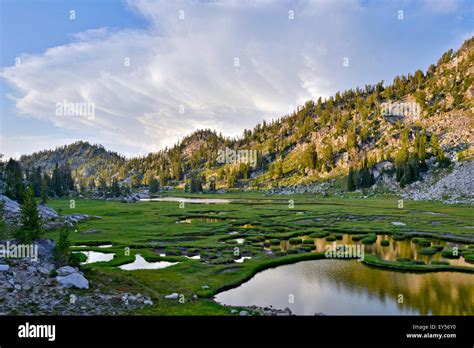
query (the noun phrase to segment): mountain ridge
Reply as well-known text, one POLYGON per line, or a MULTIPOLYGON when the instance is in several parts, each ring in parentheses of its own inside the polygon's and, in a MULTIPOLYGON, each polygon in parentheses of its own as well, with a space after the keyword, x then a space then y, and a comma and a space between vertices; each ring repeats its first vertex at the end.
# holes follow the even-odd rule
POLYGON ((225 138, 210 129, 194 131, 171 147, 139 157, 127 159, 114 152, 108 151, 101 145, 94 145, 81 141, 52 150, 45 150, 21 157, 20 162, 24 168, 32 169, 38 166, 50 173, 57 161, 61 165, 69 165, 77 184, 87 186, 90 180, 105 180, 110 184, 112 178, 135 186, 148 185, 152 179, 158 179, 162 185, 178 186, 191 176, 197 176, 206 184, 211 177, 220 187, 249 187, 257 189, 313 182, 346 175, 351 168, 361 169, 365 165, 372 167, 377 163, 388 161, 395 164, 397 157, 403 157, 400 151, 404 148, 406 162, 414 151, 413 147, 418 138, 424 137, 426 157, 419 160, 421 164, 440 151, 446 151, 448 157, 454 160, 459 153, 471 159, 474 88, 473 84, 474 38, 470 38, 455 52, 451 49, 443 54, 436 64, 432 64, 424 74, 420 69, 413 74, 394 77, 393 83, 385 87, 382 82, 337 93, 324 101, 320 98, 316 101, 310 100, 290 114, 268 123, 264 121, 258 124, 251 130, 244 129, 241 137, 225 138), (219 163, 218 151, 227 150, 249 150, 257 152, 257 160, 254 167, 245 162, 219 163), (383 104, 389 102, 418 106, 422 112, 416 117, 382 114, 383 104))

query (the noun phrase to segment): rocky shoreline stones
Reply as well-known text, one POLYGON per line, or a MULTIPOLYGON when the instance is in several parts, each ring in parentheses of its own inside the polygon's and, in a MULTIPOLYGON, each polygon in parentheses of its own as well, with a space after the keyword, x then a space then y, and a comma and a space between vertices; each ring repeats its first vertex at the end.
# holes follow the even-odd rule
MULTIPOLYGON (((37 261, 27 258, 0 257, 0 315, 112 315, 125 314, 134 310, 153 305, 151 298, 138 294, 132 294, 109 289, 100 284, 91 284, 79 269, 67 266, 56 269, 52 261, 52 251, 55 243, 51 240, 41 239, 33 241, 38 251, 37 261)), ((16 241, 7 241, 14 244, 16 241)))
MULTIPOLYGON (((43 221, 44 230, 52 230, 60 228, 65 224, 71 226, 88 219, 101 219, 101 216, 92 216, 85 214, 77 214, 61 215, 52 208, 45 205, 37 205, 38 213, 43 221)), ((0 201, 3 202, 3 218, 6 223, 10 225, 18 225, 20 218, 20 204, 17 202, 4 195, 0 194, 0 201)))
POLYGON ((75 268, 68 266, 64 266, 66 267, 59 268, 57 271, 58 276, 56 276, 56 281, 60 284, 66 288, 70 288, 72 287, 82 289, 89 289, 89 284, 88 280, 84 277, 82 272, 80 272, 75 268))
MULTIPOLYGON (((293 315, 291 309, 287 307, 285 309, 281 309, 273 308, 272 306, 268 307, 262 307, 254 305, 251 306, 241 307, 238 308, 245 308, 248 310, 243 310, 231 309, 229 313, 241 316, 250 316, 252 312, 262 316, 291 316, 293 315)), ((316 315, 320 315, 319 313, 316 315)))
POLYGON ((179 295, 178 293, 174 293, 164 296, 165 299, 176 299, 180 296, 179 295))

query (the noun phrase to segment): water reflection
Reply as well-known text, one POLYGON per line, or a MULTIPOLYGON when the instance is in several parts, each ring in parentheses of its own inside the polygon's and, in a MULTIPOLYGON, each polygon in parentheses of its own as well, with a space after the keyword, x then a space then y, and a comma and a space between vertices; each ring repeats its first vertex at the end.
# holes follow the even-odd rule
MULTIPOLYGON (((447 259, 442 257, 440 251, 433 255, 423 255, 419 253, 420 246, 408 239, 399 241, 393 239, 393 235, 377 235, 376 243, 364 245, 364 250, 366 254, 373 254, 384 260, 395 261, 398 259, 405 258, 412 260, 420 260, 428 264, 434 261, 444 261, 454 266, 459 266, 474 267, 474 264, 466 262, 462 256, 458 259, 447 259), (385 239, 389 242, 389 246, 382 246, 380 242, 385 239)), ((460 249, 468 247, 464 244, 456 243, 433 239, 430 239, 432 246, 439 245, 446 249, 450 249, 456 247, 460 249)), ((327 241, 323 238, 315 238, 314 243, 316 246, 315 252, 321 252, 326 250, 325 246, 329 244, 332 245, 334 241, 327 241)), ((335 241, 336 245, 346 244, 344 245, 361 244, 361 241, 352 241, 352 235, 344 234, 341 239, 335 241)), ((290 249, 298 248, 302 245, 292 245, 286 240, 282 240, 280 243, 281 250, 286 251, 290 249)), ((311 239, 309 236, 302 236, 302 241, 311 239)))
POLYGON ((188 203, 209 204, 224 204, 229 203, 232 201, 229 199, 205 198, 195 198, 173 197, 160 197, 158 198, 148 198, 140 199, 140 201, 145 202, 151 201, 166 202, 181 202, 188 203))
POLYGON ((247 306, 254 305, 281 308, 289 307, 295 315, 312 315, 320 312, 329 315, 474 315, 474 275, 455 272, 443 272, 420 274, 396 272, 366 266, 354 260, 316 260, 281 266, 261 272, 237 288, 217 294, 216 300, 224 304, 238 306, 247 306), (403 303, 398 302, 399 294, 403 294, 403 303), (291 293, 294 299, 293 304, 288 300, 291 293))
POLYGON ((234 262, 239 263, 243 263, 245 260, 253 258, 248 256, 244 256, 238 259, 235 259, 234 262))
POLYGON ((151 269, 161 269, 172 266, 178 264, 178 262, 170 262, 166 261, 150 262, 146 261, 140 254, 136 254, 135 257, 135 261, 132 263, 127 264, 119 266, 120 269, 125 270, 130 270, 151 269))
POLYGON ((85 262, 81 262, 81 264, 89 264, 97 262, 106 262, 110 261, 114 258, 115 254, 116 253, 106 253, 91 251, 81 251, 79 252, 72 252, 75 253, 80 253, 84 254, 88 257, 87 258, 85 262))

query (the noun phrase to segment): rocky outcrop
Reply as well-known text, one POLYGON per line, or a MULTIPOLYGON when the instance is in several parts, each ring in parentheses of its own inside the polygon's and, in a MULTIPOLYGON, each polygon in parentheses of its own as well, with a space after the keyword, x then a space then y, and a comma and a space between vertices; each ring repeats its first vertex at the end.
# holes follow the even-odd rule
POLYGON ((66 288, 72 288, 87 289, 89 288, 89 284, 88 280, 84 277, 83 273, 74 268, 70 267, 71 266, 67 266, 61 268, 57 270, 58 275, 55 280, 61 285, 66 288))
POLYGON ((285 309, 281 309, 273 308, 272 306, 268 307, 261 307, 254 305, 246 307, 249 310, 243 310, 231 309, 230 313, 235 314, 241 316, 248 316, 252 314, 253 313, 263 316, 289 316, 293 315, 291 309, 287 307, 285 309))
MULTIPOLYGON (((19 221, 21 208, 19 203, 15 201, 4 195, 0 194, 0 201, 3 202, 4 209, 3 214, 4 220, 7 222, 15 222, 19 221)), ((43 221, 47 221, 58 218, 59 214, 52 208, 45 205, 38 205, 38 213, 40 217, 41 217, 43 221)))
MULTIPOLYGON (((91 218, 100 219, 100 216, 93 216, 85 214, 71 214, 62 216, 52 208, 46 205, 37 205, 39 215, 43 221, 43 225, 46 230, 53 230, 61 227, 65 224, 72 226, 78 223, 91 218)), ((20 204, 6 196, 0 194, 0 201, 3 202, 3 217, 5 222, 11 225, 15 225, 19 223, 21 211, 20 204)))
POLYGON ((38 212, 43 221, 46 221, 54 219, 59 218, 59 214, 52 208, 48 206, 44 205, 38 205, 38 212))
POLYGON ((423 181, 416 182, 408 186, 401 194, 402 198, 416 200, 429 200, 442 201, 446 203, 474 203, 474 161, 456 162, 450 173, 445 173, 438 175, 427 176, 423 181))
POLYGON ((180 296, 179 295, 178 293, 174 293, 164 296, 165 299, 176 299, 180 296))
POLYGON ((80 222, 90 219, 98 219, 102 218, 98 216, 93 216, 85 214, 71 214, 69 215, 64 215, 62 218, 66 224, 70 225, 74 225, 80 222))
POLYGON ((118 198, 119 200, 125 203, 133 203, 138 202, 142 199, 148 199, 151 197, 147 194, 143 193, 132 193, 134 194, 130 194, 118 198))
MULTIPOLYGON (((137 309, 153 305, 151 298, 140 294, 133 294, 110 289, 102 284, 90 284, 82 272, 75 268, 68 266, 55 270, 55 266, 52 261, 52 251, 55 244, 50 240, 38 240, 33 243, 38 247, 38 259, 0 256, 0 315, 111 315, 124 314, 137 309)), ((0 241, 3 245, 8 241, 0 241)))
POLYGON ((20 205, 15 201, 4 195, 0 194, 0 200, 3 204, 3 215, 4 221, 9 222, 17 221, 20 215, 20 205))
POLYGON ((329 180, 328 182, 307 184, 299 184, 294 186, 288 187, 278 187, 267 190, 265 193, 271 195, 288 195, 308 193, 316 194, 320 194, 327 195, 329 190, 334 182, 334 180, 329 180))

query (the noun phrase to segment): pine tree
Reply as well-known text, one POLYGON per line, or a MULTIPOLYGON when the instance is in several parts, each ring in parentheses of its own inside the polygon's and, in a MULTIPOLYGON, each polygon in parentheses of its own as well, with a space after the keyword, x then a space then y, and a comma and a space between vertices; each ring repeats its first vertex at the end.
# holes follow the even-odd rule
POLYGON ((74 191, 74 180, 72 179, 72 175, 70 167, 67 165, 60 168, 61 183, 62 187, 62 193, 66 193, 70 191, 74 191))
POLYGON ((30 179, 30 182, 33 188, 35 198, 36 197, 40 197, 41 195, 41 185, 42 181, 41 174, 41 168, 38 166, 33 172, 30 179))
POLYGON ((196 192, 203 192, 203 188, 202 185, 203 181, 203 177, 200 175, 198 175, 196 179, 197 180, 196 183, 196 192))
POLYGON ((14 160, 15 159, 10 158, 5 167, 5 194, 10 198, 17 201, 22 202, 23 197, 25 192, 25 186, 23 180, 23 176, 21 167, 19 162, 14 160))
POLYGON ((283 161, 279 160, 275 163, 275 174, 276 178, 281 178, 283 175, 283 167, 282 162, 283 161))
POLYGON ((438 152, 440 147, 439 144, 438 138, 437 138, 436 134, 432 133, 430 141, 431 151, 434 156, 438 156, 438 152))
POLYGON ((99 181, 99 190, 101 194, 105 195, 107 192, 108 188, 106 180, 102 178, 100 178, 99 181))
POLYGON ((52 187, 54 194, 58 197, 62 197, 63 193, 62 188, 61 175, 58 164, 56 161, 55 167, 52 174, 52 180, 51 178, 52 183, 52 187))
POLYGON ((45 204, 47 202, 49 189, 49 177, 46 172, 45 174, 44 172, 43 177, 41 183, 41 194, 40 192, 41 200, 41 204, 45 204))
POLYGON ((235 184, 236 178, 236 173, 234 170, 228 169, 226 173, 226 177, 227 185, 228 188, 233 188, 235 184))
POLYGON ((42 224, 41 219, 38 213, 37 205, 33 195, 33 190, 30 185, 25 192, 20 212, 20 226, 16 233, 16 237, 23 243, 30 243, 31 241, 40 237, 42 230, 42 224))
POLYGON ((301 168, 303 173, 304 173, 306 169, 313 170, 317 168, 317 155, 316 148, 314 144, 309 144, 311 145, 308 145, 303 154, 301 162, 302 163, 301 168))
POLYGON ((150 180, 149 185, 149 192, 152 193, 157 193, 159 190, 159 184, 158 180, 154 177, 153 176, 150 180))
POLYGON ((437 158, 438 165, 440 168, 444 168, 450 165, 451 162, 449 158, 445 156, 445 154, 442 148, 440 147, 438 151, 437 158))
POLYGON ((216 192, 216 182, 215 177, 211 177, 209 185, 209 191, 212 192, 216 192))
POLYGON ((69 239, 69 230, 67 226, 63 226, 59 233, 59 238, 53 250, 53 258, 57 266, 64 266, 69 264, 71 260, 70 244, 69 239))
POLYGON ((357 143, 356 138, 356 132, 354 124, 353 126, 352 124, 347 133, 346 150, 349 150, 355 147, 356 147, 357 143))
POLYGON ((119 197, 121 195, 121 191, 119 186, 118 184, 118 180, 115 178, 113 178, 111 190, 112 195, 115 197, 119 197))
POLYGON ((195 174, 195 173, 191 173, 186 185, 186 190, 191 193, 196 193, 201 192, 203 191, 202 186, 202 181, 201 177, 195 174))
POLYGON ((355 170, 351 167, 350 166, 349 170, 347 182, 347 187, 348 191, 355 191, 356 189, 356 180, 357 174, 355 170))

